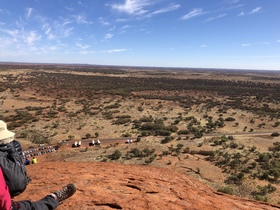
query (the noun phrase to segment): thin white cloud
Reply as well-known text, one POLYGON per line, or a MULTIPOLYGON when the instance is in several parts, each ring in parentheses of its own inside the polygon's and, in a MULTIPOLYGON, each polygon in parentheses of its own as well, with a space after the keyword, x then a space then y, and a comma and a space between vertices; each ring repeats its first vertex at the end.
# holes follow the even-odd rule
POLYGON ((48 46, 47 45, 46 50, 54 51, 58 49, 58 47, 54 45, 52 46, 48 46))
MULTIPOLYGON (((26 55, 29 53, 35 54, 39 54, 53 52, 60 49, 54 45, 50 41, 46 46, 43 42, 47 39, 53 39, 58 37, 53 34, 54 32, 59 33, 59 38, 63 37, 63 35, 67 35, 70 29, 63 30, 65 29, 60 25, 56 27, 57 23, 55 22, 49 24, 46 22, 41 22, 41 29, 37 30, 27 30, 26 27, 19 25, 19 29, 15 28, 5 29, 0 30, 0 50, 14 55, 22 54, 26 55)), ((57 44, 59 41, 57 38, 57 44)))
POLYGON ((240 12, 237 16, 244 16, 246 14, 243 12, 244 11, 240 12))
POLYGON ((239 2, 239 0, 229 0, 229 3, 234 4, 239 2))
POLYGON ((121 29, 125 29, 130 27, 130 25, 125 25, 121 27, 121 29))
POLYGON ((116 28, 116 26, 114 26, 110 28, 109 31, 114 31, 116 28))
POLYGON ((162 13, 170 12, 178 9, 179 7, 180 9, 180 5, 178 4, 173 4, 169 6, 161 9, 159 10, 157 10, 145 16, 148 17, 152 17, 154 15, 162 13))
POLYGON ((155 14, 164 13, 176 10, 181 7, 180 6, 179 4, 174 4, 172 5, 171 5, 168 7, 158 10, 152 13, 155 14))
POLYGON ((140 15, 144 14, 148 12, 148 10, 144 9, 145 7, 150 5, 152 4, 151 1, 147 0, 125 0, 125 3, 123 4, 114 4, 108 5, 113 9, 117 10, 117 11, 126 13, 132 15, 140 15))
POLYGON ((48 23, 46 23, 42 25, 42 30, 44 30, 47 35, 50 31, 51 29, 51 28, 48 23))
POLYGON ((120 33, 125 33, 127 31, 125 30, 131 27, 130 25, 125 25, 123 26, 122 26, 120 30, 122 32, 120 33))
POLYGON ((49 40, 53 40, 57 37, 52 33, 52 28, 48 23, 44 23, 46 24, 43 24, 42 29, 49 40))
POLYGON ((72 23, 72 21, 71 21, 67 19, 63 21, 62 26, 64 26, 72 23))
MULTIPOLYGON (((48 17, 40 15, 41 14, 36 13, 33 18, 33 20, 37 22, 41 25, 43 25, 48 24, 48 23, 50 20, 48 17)), ((52 24, 53 24, 52 20, 51 23, 52 24)), ((25 25, 24 21, 23 24, 24 25, 25 25)))
POLYGON ((65 6, 65 9, 69 11, 74 11, 74 8, 72 8, 65 6))
POLYGON ((81 49, 87 49, 91 46, 89 45, 84 45, 79 43, 75 43, 77 44, 75 45, 81 49))
POLYGON ((71 35, 74 28, 72 27, 68 28, 67 28, 63 30, 63 37, 67 37, 71 35))
POLYGON ((52 25, 52 35, 56 37, 57 38, 62 38, 69 37, 73 32, 74 34, 73 30, 74 32, 74 27, 69 27, 58 21, 53 24, 52 25))
POLYGON ((270 42, 259 42, 255 43, 245 43, 240 46, 245 47, 260 45, 270 45, 270 42))
POLYGON ((25 14, 26 19, 29 19, 32 13, 33 9, 34 8, 27 8, 26 11, 26 16, 25 14))
POLYGON ((247 14, 252 14, 257 13, 263 8, 260 7, 258 7, 254 9, 250 12, 247 14))
POLYGON ((39 41, 41 39, 41 35, 38 35, 36 31, 31 31, 24 35, 24 42, 28 44, 30 46, 34 44, 34 42, 39 41))
POLYGON ((15 29, 14 30, 0 29, 0 30, 9 35, 13 37, 17 37, 19 35, 19 31, 15 29))
MULTIPOLYGON (((240 57, 242 56, 227 56, 224 58, 280 58, 280 56, 278 55, 262 55, 264 56, 260 55, 262 56, 249 55, 247 56, 243 57, 245 56, 240 57)), ((278 68, 277 70, 279 70, 278 68)))
POLYGON ((100 21, 102 25, 106 25, 106 26, 111 24, 102 17, 99 17, 99 21, 100 21))
POLYGON ((75 17, 75 22, 77 22, 79 24, 92 24, 92 22, 90 21, 85 20, 87 19, 85 15, 81 14, 82 15, 73 15, 74 19, 75 17))
POLYGON ((146 34, 150 34, 151 32, 151 31, 144 28, 139 29, 140 32, 144 32, 146 34))
POLYGON ((275 41, 279 43, 280 43, 280 40, 275 41))
POLYGON ((206 46, 208 45, 204 45, 204 44, 199 47, 204 48, 208 47, 206 46))
MULTIPOLYGON (((71 23, 69 20, 59 20, 52 22, 48 22, 46 18, 41 18, 36 16, 36 20, 40 23, 41 27, 40 30, 26 30, 25 24, 21 17, 16 22, 16 28, 0 29, 9 39, 4 39, 10 41, 6 43, 14 42, 14 46, 11 45, 9 48, 14 48, 19 50, 21 46, 23 50, 27 48, 30 49, 35 47, 39 42, 47 40, 54 40, 58 41, 63 38, 69 37, 73 32, 74 28, 67 25, 71 23)), ((25 18, 31 17, 33 13, 31 7, 25 14, 25 18)))
POLYGON ((104 38, 106 40, 111 39, 113 36, 113 34, 109 33, 107 33, 104 38))
POLYGON ((127 49, 114 49, 110 50, 105 50, 101 52, 108 53, 114 53, 127 51, 127 49))
POLYGON ((49 28, 45 33, 47 37, 49 40, 52 40, 56 39, 56 36, 51 32, 51 28, 49 28))
POLYGON ((181 19, 186 20, 187 20, 194 17, 201 15, 204 13, 202 8, 196 8, 198 9, 194 9, 182 17, 181 18, 181 19))
POLYGON ((54 34, 50 34, 46 37, 50 40, 52 40, 56 39, 56 36, 54 34))
POLYGON ((116 19, 116 22, 127 22, 129 20, 127 19, 116 19))
POLYGON ((57 40, 58 42, 58 39, 68 37, 73 33, 74 29, 74 27, 70 27, 69 25, 73 23, 73 22, 67 19, 61 19, 63 20, 58 20, 51 23, 46 22, 42 22, 42 29, 49 40, 57 40))
POLYGON ((6 47, 10 49, 10 46, 15 45, 17 43, 17 39, 12 37, 4 37, 6 36, 2 37, 0 35, 0 40, 1 46, 0 44, 0 49, 3 48, 5 48, 6 47))
POLYGON ((50 26, 46 31, 45 33, 48 34, 50 34, 51 28, 50 26))
POLYGON ((260 7, 256 7, 256 8, 247 13, 243 12, 245 11, 240 12, 237 16, 238 16, 241 17, 239 16, 251 15, 259 12, 263 9, 260 7))
POLYGON ((94 53, 96 52, 92 51, 82 50, 84 51, 80 51, 79 54, 81 54, 85 55, 94 53))
POLYGON ((228 14, 219 14, 218 16, 209 18, 206 20, 204 21, 207 22, 212 21, 226 16, 228 14))
POLYGON ((231 10, 240 8, 244 6, 244 4, 236 4, 238 5, 234 5, 223 9, 224 10, 231 10))
POLYGON ((10 15, 9 14, 11 13, 7 10, 5 10, 0 8, 0 14, 10 15))

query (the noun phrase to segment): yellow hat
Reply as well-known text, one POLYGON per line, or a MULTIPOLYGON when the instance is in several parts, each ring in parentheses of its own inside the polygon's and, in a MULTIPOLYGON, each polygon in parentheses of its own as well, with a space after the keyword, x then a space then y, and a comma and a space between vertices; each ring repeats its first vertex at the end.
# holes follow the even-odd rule
POLYGON ((4 121, 0 120, 0 144, 7 144, 13 141, 14 139, 15 133, 12 132, 7 129, 7 125, 4 121))

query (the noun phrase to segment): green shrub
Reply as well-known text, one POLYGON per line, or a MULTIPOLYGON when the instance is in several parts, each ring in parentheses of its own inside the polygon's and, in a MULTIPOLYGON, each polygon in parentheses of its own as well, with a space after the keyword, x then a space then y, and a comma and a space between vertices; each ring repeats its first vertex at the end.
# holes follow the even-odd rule
POLYGON ((118 160, 122 155, 122 154, 119 150, 115 150, 113 154, 111 155, 111 159, 114 160, 118 160))
POLYGON ((143 110, 144 112, 144 108, 142 107, 138 107, 138 111, 142 112, 143 110))
POLYGON ((143 149, 141 154, 142 154, 143 157, 147 157, 148 156, 152 153, 153 153, 154 150, 150 150, 149 148, 144 148, 146 149, 143 149))
POLYGON ((176 133, 179 135, 186 135, 190 134, 190 131, 188 130, 180 130, 176 133))
POLYGON ((235 121, 235 118, 231 117, 230 117, 229 117, 224 120, 226 121, 232 121, 230 122, 235 121))
POLYGON ((273 193, 276 189, 277 188, 270 184, 263 186, 257 186, 258 191, 256 192, 253 193, 263 196, 264 196, 270 193, 273 193))
POLYGON ((140 121, 143 122, 152 122, 153 120, 152 116, 148 117, 146 116, 142 116, 144 117, 140 118, 140 121))
POLYGON ((230 187, 225 187, 218 189, 218 192, 221 192, 226 194, 233 195, 233 189, 230 187))
POLYGON ((168 136, 166 137, 162 140, 161 139, 161 144, 165 144, 170 142, 175 138, 168 136))
POLYGON ((278 127, 280 124, 280 122, 278 121, 274 123, 276 124, 274 125, 272 126, 274 127, 278 127))
POLYGON ((231 135, 227 137, 229 140, 234 140, 234 137, 231 135))
POLYGON ((242 173, 234 174, 230 175, 225 182, 228 184, 238 184, 238 185, 242 184, 242 182, 244 178, 244 173, 240 172, 242 173))
POLYGON ((190 152, 190 148, 188 147, 187 147, 183 149, 183 153, 189 153, 190 152))
POLYGON ((118 118, 117 120, 113 121, 113 124, 120 125, 126 124, 131 122, 131 119, 129 118, 118 118))
POLYGON ((203 150, 195 151, 193 150, 189 153, 192 154, 199 154, 205 156, 214 156, 215 154, 215 152, 211 150, 203 150))
POLYGON ((141 152, 138 148, 134 148, 130 150, 130 154, 131 153, 136 157, 140 157, 141 156, 141 152))
POLYGON ((267 202, 268 201, 268 197, 267 196, 255 195, 255 200, 260 201, 267 202))
POLYGON ((154 156, 156 155, 152 156, 144 161, 146 162, 144 163, 148 164, 154 161, 156 156, 154 156))
POLYGON ((273 137, 278 137, 280 134, 278 132, 274 132, 270 135, 273 137))

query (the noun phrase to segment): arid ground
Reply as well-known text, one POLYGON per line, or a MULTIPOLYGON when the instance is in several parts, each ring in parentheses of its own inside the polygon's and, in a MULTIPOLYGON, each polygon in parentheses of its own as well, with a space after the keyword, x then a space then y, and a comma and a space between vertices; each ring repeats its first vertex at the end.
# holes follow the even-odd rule
MULTIPOLYGON (((259 71, 151 68, 74 65, 4 64, 0 68, 0 118, 7 122, 9 129, 16 133, 16 138, 23 144, 25 151, 31 146, 36 147, 40 144, 60 146, 58 152, 38 156, 39 163, 43 164, 60 161, 73 163, 78 171, 77 163, 106 164, 122 164, 126 166, 137 165, 148 167, 165 169, 170 173, 174 172, 206 184, 215 191, 277 205, 280 200, 279 196, 280 192, 279 182, 280 174, 280 139, 279 135, 280 115, 280 71, 259 71), (89 140, 101 140, 101 147, 88 147, 89 140), (70 146, 76 141, 82 141, 82 146, 76 149, 70 146), (126 145, 126 139, 133 139, 133 143, 126 145)), ((126 167, 122 167, 122 173, 126 173, 126 167)), ((51 166, 47 166, 51 171, 56 170, 51 166)))

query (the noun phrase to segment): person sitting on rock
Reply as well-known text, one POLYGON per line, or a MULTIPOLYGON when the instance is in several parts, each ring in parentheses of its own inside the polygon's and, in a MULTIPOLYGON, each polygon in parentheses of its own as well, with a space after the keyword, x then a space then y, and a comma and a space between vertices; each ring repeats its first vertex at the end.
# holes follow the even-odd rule
POLYGON ((33 157, 32 162, 32 164, 36 164, 37 162, 37 158, 35 157, 33 157))
POLYGON ((27 158, 26 157, 24 164, 25 165, 30 165, 30 160, 27 158))
POLYGON ((18 201, 13 201, 9 193, 8 187, 5 182, 1 167, 0 168, 0 210, 52 210, 57 208, 62 201, 72 196, 76 191, 76 186, 73 184, 69 184, 61 188, 61 189, 50 194, 38 201, 34 202, 28 201, 30 200, 18 201))
POLYGON ((22 153, 21 146, 19 142, 14 140, 15 134, 7 129, 7 125, 4 121, 0 120, 0 160, 0 210, 52 210, 56 208, 62 201, 68 198, 73 195, 76 191, 76 186, 73 184, 69 184, 61 188, 61 189, 50 194, 38 201, 32 202, 27 200, 15 202, 11 198, 22 193, 25 189, 26 185, 26 181, 30 180, 26 174, 25 167, 23 163, 23 158, 22 153), (17 177, 17 182, 11 182, 10 178, 14 178, 17 177), (20 189, 20 191, 13 189, 19 187, 24 187, 24 189, 20 189), (11 176, 16 175, 13 177, 11 176))

